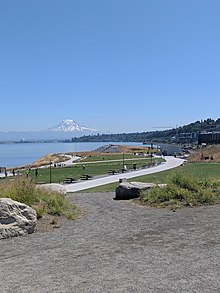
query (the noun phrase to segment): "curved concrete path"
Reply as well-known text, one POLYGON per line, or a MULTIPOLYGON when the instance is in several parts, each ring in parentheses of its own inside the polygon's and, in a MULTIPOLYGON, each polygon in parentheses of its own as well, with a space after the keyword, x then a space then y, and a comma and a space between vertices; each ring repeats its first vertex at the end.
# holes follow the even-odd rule
POLYGON ((168 156, 164 159, 166 159, 166 163, 161 163, 160 165, 145 169, 128 172, 122 174, 110 175, 100 178, 89 180, 84 182, 80 182, 67 185, 66 188, 67 192, 74 192, 103 185, 111 183, 118 182, 120 178, 121 179, 124 178, 128 179, 136 177, 155 173, 171 169, 180 166, 184 161, 183 159, 175 158, 171 156, 168 156))

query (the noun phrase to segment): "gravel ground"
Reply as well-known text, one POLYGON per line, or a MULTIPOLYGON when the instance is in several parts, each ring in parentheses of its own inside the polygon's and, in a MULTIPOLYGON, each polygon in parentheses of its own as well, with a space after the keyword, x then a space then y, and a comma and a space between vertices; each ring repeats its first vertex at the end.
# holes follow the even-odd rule
POLYGON ((67 196, 83 208, 84 212, 82 216, 76 220, 64 223, 61 228, 46 232, 39 232, 27 236, 4 240, 0 242, 1 251, 0 256, 0 292, 18 293, 23 292, 71 292, 78 293, 132 292, 220 292, 220 205, 205 207, 180 209, 175 212, 163 209, 154 209, 136 205, 130 201, 113 201, 114 193, 98 193, 92 194, 85 193, 67 196))

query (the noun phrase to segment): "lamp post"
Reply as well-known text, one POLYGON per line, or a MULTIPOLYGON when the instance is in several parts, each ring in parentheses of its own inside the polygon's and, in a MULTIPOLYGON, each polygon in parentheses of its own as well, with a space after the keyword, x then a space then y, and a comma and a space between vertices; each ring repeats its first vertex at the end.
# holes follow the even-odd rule
POLYGON ((153 165, 153 153, 152 152, 154 147, 153 142, 152 140, 151 143, 151 156, 150 154, 151 158, 151 165, 153 165))
POLYGON ((52 179, 52 171, 51 173, 52 169, 52 163, 50 160, 49 173, 49 183, 51 183, 52 179))
POLYGON ((124 172, 124 152, 123 155, 123 159, 122 172, 124 172))

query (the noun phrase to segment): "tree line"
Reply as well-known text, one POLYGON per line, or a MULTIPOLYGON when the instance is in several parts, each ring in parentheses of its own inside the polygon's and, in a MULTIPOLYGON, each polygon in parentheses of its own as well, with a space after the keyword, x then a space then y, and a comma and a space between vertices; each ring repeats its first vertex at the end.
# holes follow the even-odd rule
POLYGON ((180 142, 180 138, 185 134, 195 134, 192 139, 195 139, 197 134, 204 132, 220 132, 220 117, 216 120, 209 118, 208 119, 194 122, 187 125, 182 126, 166 130, 154 131, 139 132, 133 133, 123 133, 109 134, 105 134, 85 135, 81 137, 75 137, 70 140, 73 142, 152 142, 150 141, 159 142, 180 142))

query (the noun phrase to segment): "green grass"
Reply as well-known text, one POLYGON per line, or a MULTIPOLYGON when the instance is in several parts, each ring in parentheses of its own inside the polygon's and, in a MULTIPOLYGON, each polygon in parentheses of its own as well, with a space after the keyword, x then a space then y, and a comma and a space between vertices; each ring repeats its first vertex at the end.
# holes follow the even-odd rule
MULTIPOLYGON (((123 160, 123 155, 125 160, 126 159, 133 159, 135 160, 139 158, 145 158, 147 157, 141 154, 139 155, 135 155, 132 153, 124 154, 124 155, 122 153, 118 154, 113 154, 115 155, 109 154, 107 154, 103 153, 103 155, 99 154, 100 155, 90 155, 87 156, 83 159, 82 157, 81 161, 84 162, 99 161, 116 160, 123 160)), ((140 153, 140 150, 139 151, 140 153)))
MULTIPOLYGON (((148 175, 144 176, 136 177, 129 180, 130 181, 134 181, 152 183, 167 183, 169 180, 170 176, 177 174, 181 175, 186 176, 190 175, 199 180, 206 180, 213 179, 220 180, 220 164, 218 163, 186 163, 185 165, 169 170, 148 175)), ((101 186, 86 190, 83 192, 101 192, 114 191, 115 189, 118 185, 118 183, 111 183, 113 184, 109 184, 101 186)))
MULTIPOLYGON (((62 168, 58 167, 51 169, 51 174, 52 182, 57 183, 63 182, 64 179, 68 177, 73 177, 78 179, 84 174, 88 174, 94 176, 108 174, 109 169, 113 169, 119 172, 122 168, 122 161, 114 162, 110 162, 104 161, 99 163, 95 163, 83 164, 87 167, 83 171, 82 165, 78 164, 71 167, 66 167, 62 168)), ((134 163, 136 163, 138 168, 142 168, 146 165, 152 163, 150 158, 141 159, 135 158, 134 160, 124 161, 128 169, 132 169, 134 163)), ((38 176, 36 180, 38 182, 43 182, 48 183, 50 178, 50 168, 44 168, 42 169, 38 169, 38 176)), ((35 178, 35 170, 30 170, 29 175, 30 178, 35 178)), ((152 162, 160 160, 153 158, 152 162)), ((25 176, 25 171, 23 173, 25 176)))
POLYGON ((209 178, 218 179, 220 179, 220 164, 216 163, 186 163, 185 165, 169 170, 157 173, 139 177, 133 178, 132 181, 148 182, 157 183, 166 183, 169 177, 174 174, 189 175, 201 180, 209 178))

